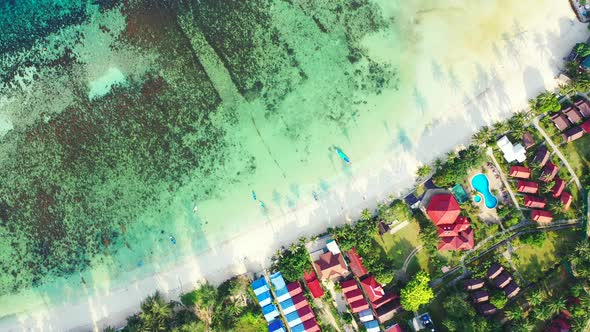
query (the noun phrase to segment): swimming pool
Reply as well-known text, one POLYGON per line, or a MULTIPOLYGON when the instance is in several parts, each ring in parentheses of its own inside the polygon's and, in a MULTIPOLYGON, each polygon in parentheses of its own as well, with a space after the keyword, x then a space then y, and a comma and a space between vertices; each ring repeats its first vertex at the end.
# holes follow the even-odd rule
POLYGON ((492 209, 496 207, 498 202, 496 197, 490 192, 489 181, 486 175, 481 173, 473 177, 471 181, 473 188, 477 191, 483 196, 485 203, 486 207, 492 209))

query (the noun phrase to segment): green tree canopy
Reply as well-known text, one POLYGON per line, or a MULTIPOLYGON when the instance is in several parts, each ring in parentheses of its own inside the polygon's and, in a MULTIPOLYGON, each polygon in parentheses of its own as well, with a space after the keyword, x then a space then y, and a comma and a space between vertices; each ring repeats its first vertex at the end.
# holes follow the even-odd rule
POLYGON ((276 270, 281 271, 285 279, 293 282, 302 278, 304 272, 311 269, 311 261, 308 253, 302 244, 298 244, 290 247, 289 249, 283 250, 273 267, 276 270))
POLYGON ((404 221, 412 219, 412 212, 408 205, 404 201, 400 199, 396 199, 388 205, 383 204, 379 205, 378 210, 378 216, 384 221, 388 223, 394 222, 395 220, 404 221))
POLYGON ((419 308, 419 307, 430 302, 430 301, 434 296, 433 289, 429 286, 430 278, 426 272, 420 271, 401 291, 401 303, 405 310, 416 312, 419 308))

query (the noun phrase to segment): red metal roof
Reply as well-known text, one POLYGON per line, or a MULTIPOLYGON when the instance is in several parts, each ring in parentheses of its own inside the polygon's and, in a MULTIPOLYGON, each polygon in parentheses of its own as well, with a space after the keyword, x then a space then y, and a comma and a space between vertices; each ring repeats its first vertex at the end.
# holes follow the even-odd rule
POLYGON ((428 215, 435 225, 447 224, 451 224, 455 222, 460 213, 460 208, 458 203, 452 194, 439 194, 433 196, 430 201, 426 210, 428 215))
POLYGON ((439 243, 438 250, 442 251, 445 250, 468 250, 474 248, 474 239, 473 230, 470 228, 460 233, 456 236, 448 237, 442 237, 439 243))
POLYGON ((588 120, 587 120, 580 125, 580 126, 586 134, 590 133, 590 119, 588 120))
POLYGON ((559 169, 556 165, 550 162, 546 164, 546 165, 543 169, 543 171, 541 177, 541 181, 545 182, 549 182, 553 180, 556 174, 558 173, 559 169))
POLYGON ((541 222, 551 222, 552 220, 552 213, 548 211, 542 210, 533 210, 532 213, 532 218, 534 221, 541 222))
POLYGON ((544 198, 534 196, 526 195, 524 201, 524 206, 531 208, 544 208, 546 204, 546 202, 544 198))
POLYGON ((360 278, 368 274, 368 270, 366 268, 363 264, 362 259, 357 253, 355 248, 354 247, 346 253, 350 261, 349 265, 353 273, 356 277, 360 278))
POLYGON ((369 306, 366 300, 364 299, 362 299, 349 304, 353 313, 357 313, 361 311, 369 308, 369 306))
POLYGON ((343 294, 351 290, 358 289, 358 286, 355 280, 353 279, 349 279, 351 280, 347 280, 340 283, 343 294))
POLYGON ((298 282, 294 282, 287 284, 287 288, 291 297, 292 297, 298 294, 302 293, 302 288, 300 283, 298 282))
POLYGON ((377 300, 385 295, 385 293, 381 285, 375 280, 374 276, 370 275, 360 281, 362 287, 369 300, 373 303, 377 300))
POLYGON ((309 305, 308 305, 301 308, 297 309, 297 312, 302 322, 303 322, 310 319, 315 318, 315 315, 309 305))
POLYGON ((530 177, 531 173, 530 169, 526 167, 522 166, 512 166, 510 170, 510 176, 520 178, 527 179, 530 177))
POLYGON ((530 193, 534 194, 538 192, 539 187, 538 183, 528 181, 520 180, 519 180, 517 185, 519 193, 520 192, 526 193, 530 193))
POLYGON ((467 218, 463 216, 459 216, 453 224, 447 225, 440 225, 437 230, 439 237, 458 236, 460 232, 462 232, 470 228, 470 222, 467 218))
POLYGON ((320 329, 317 322, 315 318, 312 318, 303 322, 303 327, 304 327, 306 332, 319 332, 320 330, 320 329))
POLYGON ((307 300, 304 296, 303 294, 299 294, 293 297, 292 296, 292 300, 296 309, 299 309, 309 305, 308 301, 307 300))
POLYGON ((403 332, 403 331, 399 325, 400 324, 396 324, 392 326, 388 328, 387 328, 385 332, 403 332))
POLYGON ((561 195, 560 199, 564 207, 565 208, 563 209, 567 211, 569 209, 573 199, 573 196, 569 193, 564 191, 561 195))
POLYGON ((396 294, 392 293, 385 293, 385 295, 374 302, 373 303, 373 307, 376 309, 398 298, 398 297, 396 294))
POLYGON ((553 197, 556 198, 560 197, 560 196, 565 188, 566 184, 567 183, 563 180, 559 178, 557 178, 553 187, 552 186, 553 197))
POLYGON ((344 294, 345 298, 348 303, 352 303, 359 300, 364 298, 363 295, 363 294, 360 289, 359 290, 358 288, 345 293, 344 294))
POLYGON ((304 273, 304 278, 307 286, 311 293, 314 298, 319 298, 323 296, 324 294, 323 288, 322 288, 320 283, 316 276, 315 272, 308 272, 304 273))

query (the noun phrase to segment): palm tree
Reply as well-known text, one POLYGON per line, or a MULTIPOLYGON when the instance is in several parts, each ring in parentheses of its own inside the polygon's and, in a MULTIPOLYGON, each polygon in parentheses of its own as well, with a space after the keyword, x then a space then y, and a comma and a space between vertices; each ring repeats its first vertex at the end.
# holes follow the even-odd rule
POLYGON ((539 290, 532 292, 528 298, 528 301, 531 306, 535 307, 539 305, 543 302, 544 298, 542 292, 539 290))
POLYGON ((585 289, 583 284, 578 282, 574 286, 570 288, 571 295, 575 297, 580 297, 581 295, 586 293, 585 289))
POLYGON ((510 127, 508 123, 504 121, 500 121, 502 122, 498 122, 493 125, 493 129, 496 135, 500 135, 510 130, 510 127))
POLYGON ((552 313, 554 315, 558 314, 562 311, 567 309, 566 305, 566 301, 562 296, 555 298, 548 304, 548 307, 552 313))
POLYGON ((559 201, 556 201, 552 204, 549 206, 549 210, 553 213, 555 214, 559 214, 562 213, 564 209, 564 205, 562 201, 561 200, 557 200, 559 201))
POLYGON ((572 94, 576 92, 576 89, 575 84, 571 84, 571 83, 569 84, 560 84, 559 87, 559 94, 563 96, 567 96, 572 94))
POLYGON ((512 328, 511 331, 518 332, 529 332, 533 330, 536 326, 536 324, 529 319, 522 319, 518 321, 517 321, 512 324, 512 328))
POLYGON ((553 313, 551 309, 547 306, 541 306, 534 309, 534 315, 537 320, 544 321, 552 317, 553 313))
POLYGON ((168 330, 169 325, 172 319, 173 315, 172 305, 164 300, 159 292, 156 292, 155 294, 147 298, 141 305, 141 312, 139 316, 141 320, 141 330, 148 331, 164 331, 168 330))
POLYGON ((363 209, 361 213, 360 219, 364 221, 367 221, 371 219, 372 218, 372 214, 369 209, 363 209))
POLYGON ((488 126, 484 126, 476 133, 472 135, 472 140, 473 140, 475 144, 480 145, 485 144, 491 141, 494 136, 493 132, 488 126))
POLYGON ((505 313, 508 318, 513 321, 517 321, 522 319, 524 316, 524 312, 521 307, 517 305, 513 310, 506 311, 505 313))
POLYGON ((105 328, 104 327, 103 332, 114 332, 116 331, 115 328, 114 328, 110 326, 109 326, 105 328))

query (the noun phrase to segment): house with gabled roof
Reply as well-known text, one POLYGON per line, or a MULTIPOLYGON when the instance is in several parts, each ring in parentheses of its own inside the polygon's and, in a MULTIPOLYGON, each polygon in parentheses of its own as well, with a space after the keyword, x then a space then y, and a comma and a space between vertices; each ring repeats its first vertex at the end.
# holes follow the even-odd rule
POLYGON ((590 119, 588 119, 580 125, 580 126, 584 132, 584 133, 589 134, 590 132, 590 119))
POLYGON ((548 223, 552 221, 553 217, 552 213, 548 211, 544 210, 532 210, 532 211, 531 215, 533 220, 540 223, 548 223))
POLYGON ((562 137, 564 142, 567 143, 572 142, 584 136, 585 132, 581 126, 577 126, 563 132, 562 137))
POLYGON ((559 178, 557 178, 552 188, 551 189, 554 198, 556 198, 560 197, 564 189, 565 189, 566 183, 565 181, 559 178))
POLYGON ((471 293, 470 295, 473 302, 474 303, 479 303, 483 302, 488 301, 490 297, 489 296, 488 292, 484 290, 478 290, 476 291, 471 293))
POLYGON ((474 248, 473 230, 471 229, 470 222, 466 217, 460 215, 461 210, 455 197, 451 193, 434 194, 430 199, 426 208, 426 212, 429 217, 437 227, 440 240, 438 250, 466 250, 474 248))
POLYGON ((502 289, 508 285, 512 279, 511 275, 506 271, 501 272, 496 278, 494 278, 492 282, 494 285, 495 286, 502 289))
POLYGON ((564 191, 561 195, 560 200, 563 205, 563 207, 564 211, 570 210, 569 209, 573 200, 573 196, 569 193, 564 191))
POLYGON ((477 311, 484 316, 490 316, 495 314, 496 312, 497 314, 497 309, 495 306, 488 302, 484 302, 477 305, 476 308, 477 311))
POLYGON ((309 289, 311 293, 314 298, 319 298, 323 296, 324 295, 324 291, 317 277, 316 273, 312 271, 309 271, 304 273, 304 279, 308 289, 309 289))
POLYGON ((520 292, 520 288, 519 287, 513 279, 504 289, 506 296, 509 299, 515 296, 520 292))
POLYGON ((483 279, 468 279, 463 282, 464 286, 465 289, 470 291, 473 290, 482 289, 480 288, 484 287, 485 283, 483 279))
POLYGON ((541 181, 546 182, 551 182, 557 174, 559 170, 559 167, 558 167, 554 164, 552 162, 548 162, 543 169, 541 176, 541 181))
POLYGON ((570 106, 565 109, 561 111, 568 119, 572 124, 575 124, 581 121, 582 121, 583 117, 581 113, 575 108, 576 107, 570 106))
POLYGON ((587 118, 590 117, 590 104, 587 100, 583 99, 576 101, 574 104, 578 109, 583 118, 587 118))
POLYGON ((520 180, 519 179, 517 186, 517 188, 518 192, 525 193, 535 194, 537 193, 539 188, 539 184, 535 182, 520 180))
POLYGON ((538 208, 542 209, 545 208, 546 204, 546 200, 544 198, 535 196, 527 195, 526 195, 524 199, 524 206, 530 208, 538 208))
POLYGON ((363 277, 368 274, 368 270, 367 269, 364 265, 362 259, 362 257, 356 252, 356 248, 352 247, 347 253, 347 257, 349 260, 349 265, 354 275, 359 278, 363 277))
POLYGON ((487 274, 487 278, 491 280, 495 279, 498 276, 504 271, 504 267, 498 263, 496 262, 495 261, 488 269, 487 274))
POLYGON ((562 113, 558 112, 550 116, 550 120, 552 121, 559 131, 563 131, 569 127, 570 123, 567 117, 562 113))
POLYGON ((531 172, 532 171, 528 168, 523 166, 512 166, 510 169, 510 176, 513 177, 524 179, 526 179, 530 178, 531 172))
POLYGON ((537 149, 533 162, 541 166, 541 167, 545 166, 548 161, 550 157, 550 154, 548 150, 545 146, 542 146, 537 149))
POLYGON ((313 264, 319 274, 321 279, 334 281, 341 278, 346 277, 350 274, 343 257, 341 253, 335 254, 330 251, 327 251, 319 256, 319 259, 313 262, 313 264))

